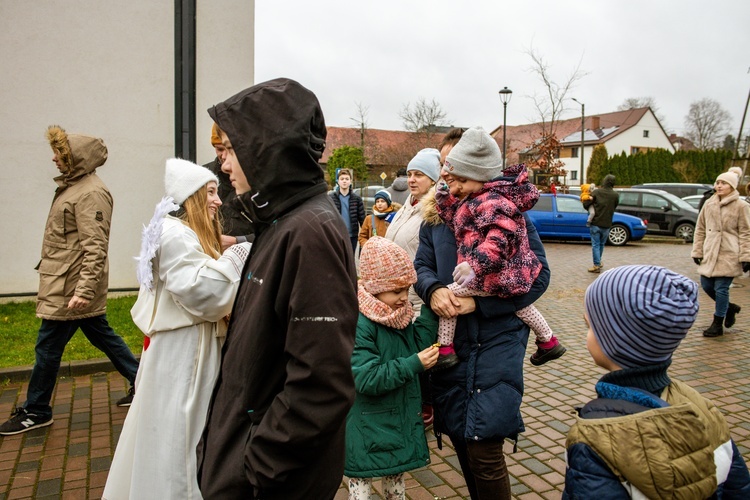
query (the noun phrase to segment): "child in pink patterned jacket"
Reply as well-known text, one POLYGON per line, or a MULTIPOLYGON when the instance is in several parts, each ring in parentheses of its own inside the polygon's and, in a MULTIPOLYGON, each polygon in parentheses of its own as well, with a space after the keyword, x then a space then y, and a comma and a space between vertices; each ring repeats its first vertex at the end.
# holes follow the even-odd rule
MULTIPOLYGON (((535 205, 540 193, 528 180, 528 174, 524 165, 514 165, 502 171, 502 156, 496 141, 479 126, 466 131, 453 149, 448 153, 442 172, 444 182, 438 186, 435 196, 438 212, 455 235, 458 248, 458 263, 453 274, 455 282, 447 287, 457 296, 478 296, 497 295, 501 297, 517 296, 528 292, 542 266, 529 246, 525 219, 522 213, 535 205)), ((516 312, 517 316, 535 332, 538 349, 531 357, 531 364, 540 365, 563 355, 566 350, 558 341, 544 318, 534 306, 531 305, 516 312)), ((440 357, 433 370, 449 368, 458 362, 453 346, 456 318, 441 318, 438 334, 440 357)))

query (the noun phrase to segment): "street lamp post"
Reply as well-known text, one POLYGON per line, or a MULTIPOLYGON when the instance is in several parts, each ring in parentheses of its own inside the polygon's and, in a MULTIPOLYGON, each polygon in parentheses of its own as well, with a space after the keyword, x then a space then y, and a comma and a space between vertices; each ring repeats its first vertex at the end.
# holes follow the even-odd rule
POLYGON ((503 156, 503 169, 505 169, 506 163, 506 123, 507 105, 510 100, 512 96, 512 91, 507 86, 499 91, 500 98, 503 104, 503 148, 502 152, 503 156))
POLYGON ((585 105, 581 102, 574 98, 571 99, 581 105, 582 110, 581 119, 581 142, 579 156, 580 154, 580 161, 581 179, 579 182, 585 181, 584 174, 584 160, 583 156, 584 150, 584 138, 585 130, 584 126, 585 120, 585 105))

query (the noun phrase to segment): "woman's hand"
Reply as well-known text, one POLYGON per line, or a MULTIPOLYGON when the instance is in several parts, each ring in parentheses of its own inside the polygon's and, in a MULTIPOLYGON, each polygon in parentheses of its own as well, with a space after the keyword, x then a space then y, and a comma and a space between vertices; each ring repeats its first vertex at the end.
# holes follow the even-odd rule
POLYGON ((470 314, 476 310, 476 303, 473 297, 456 297, 459 303, 459 307, 457 309, 459 315, 470 314))
POLYGON ((432 368, 436 363, 438 359, 439 351, 438 347, 435 345, 431 345, 431 346, 418 353, 419 359, 423 366, 425 370, 432 368))
POLYGON ((430 307, 437 315, 446 318, 456 317, 459 314, 458 309, 461 305, 457 297, 447 288, 439 288, 433 292, 430 298, 430 307))

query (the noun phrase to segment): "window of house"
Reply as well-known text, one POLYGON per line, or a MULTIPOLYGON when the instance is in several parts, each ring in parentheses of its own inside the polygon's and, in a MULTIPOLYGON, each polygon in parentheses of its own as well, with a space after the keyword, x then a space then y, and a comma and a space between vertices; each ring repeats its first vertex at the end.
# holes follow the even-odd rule
POLYGON ((631 154, 636 154, 640 152, 641 150, 641 148, 637 147, 631 147, 631 154))
POLYGON ((579 147, 572 147, 571 150, 571 157, 574 158, 578 158, 579 147))
POLYGON ((644 130, 643 132, 643 136, 644 138, 648 138, 649 136, 649 130, 644 130))
POLYGON ((577 180, 577 170, 571 170, 570 173, 570 179, 573 180, 577 180))

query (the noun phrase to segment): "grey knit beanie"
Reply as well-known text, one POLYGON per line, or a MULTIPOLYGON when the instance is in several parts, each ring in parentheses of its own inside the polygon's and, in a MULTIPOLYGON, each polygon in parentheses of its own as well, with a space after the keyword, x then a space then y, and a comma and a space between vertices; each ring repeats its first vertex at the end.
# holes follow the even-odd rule
POLYGON ((414 170, 422 172, 434 182, 437 182, 440 175, 440 171, 441 167, 440 162, 440 152, 434 148, 426 148, 419 151, 408 164, 406 172, 414 170))
POLYGON ((502 154, 497 143, 482 127, 472 127, 465 132, 459 141, 448 154, 445 163, 445 168, 450 174, 468 179, 485 182, 501 175, 503 166, 502 154))
POLYGON ((584 304, 591 328, 605 355, 621 367, 626 368, 651 365, 669 360, 695 321, 699 309, 697 284, 691 279, 662 267, 647 265, 629 265, 615 268, 604 273, 589 286, 585 294, 584 304))

